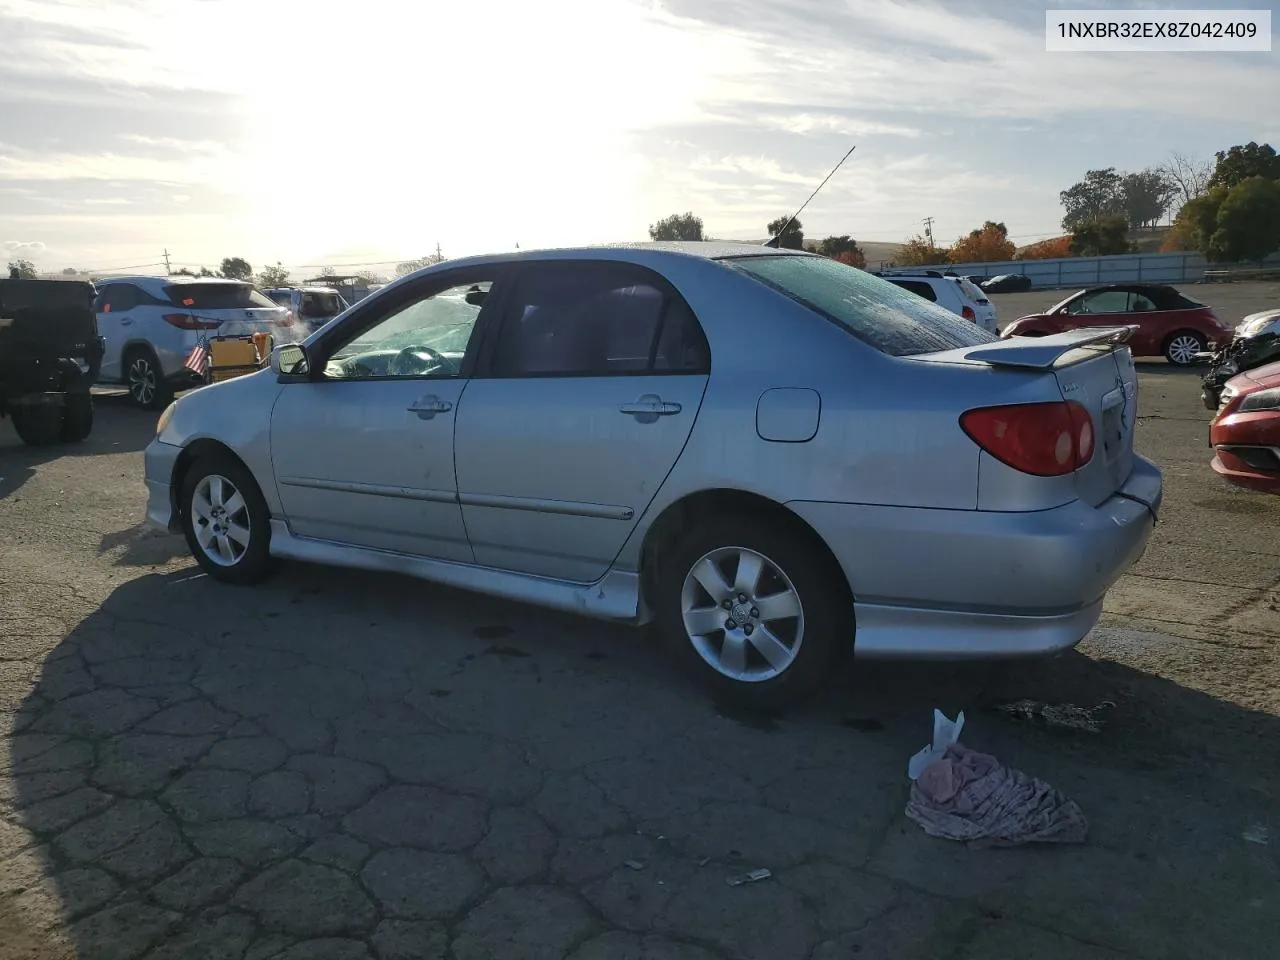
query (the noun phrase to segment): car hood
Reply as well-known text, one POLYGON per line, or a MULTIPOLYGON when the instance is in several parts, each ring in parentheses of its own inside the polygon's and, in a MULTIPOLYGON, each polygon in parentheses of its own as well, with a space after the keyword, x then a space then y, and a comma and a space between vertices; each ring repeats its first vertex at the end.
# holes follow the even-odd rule
POLYGON ((1236 327, 1236 338, 1247 338, 1257 336, 1265 332, 1280 332, 1280 309, 1274 309, 1255 313, 1245 316, 1236 327))
POLYGON ((1236 390, 1253 389, 1260 386, 1267 387, 1280 387, 1280 360, 1238 374, 1228 381, 1228 385, 1234 386, 1236 390))

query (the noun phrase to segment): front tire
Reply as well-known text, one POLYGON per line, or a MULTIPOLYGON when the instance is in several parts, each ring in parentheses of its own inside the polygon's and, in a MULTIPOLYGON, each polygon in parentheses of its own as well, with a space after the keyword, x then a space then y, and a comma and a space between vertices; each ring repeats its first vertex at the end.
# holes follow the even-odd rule
POLYGON ((1169 337, 1165 344, 1164 355, 1169 362, 1176 366, 1188 366, 1194 364, 1196 355, 1206 349, 1207 343, 1204 337, 1193 331, 1180 331, 1169 337))
POLYGON ((803 701, 827 679, 838 661, 853 648, 854 630, 852 601, 844 579, 819 542, 778 519, 766 515, 724 514, 704 520, 661 557, 656 584, 656 614, 663 633, 686 670, 716 698, 756 712, 773 713, 803 701))
POLYGON ((13 409, 11 413, 14 428, 20 439, 28 446, 41 447, 58 443, 61 438, 62 407, 42 404, 40 405, 24 406, 13 409))
POLYGON ((187 471, 181 488, 180 515, 182 529, 193 556, 202 569, 213 578, 230 584, 249 585, 265 581, 272 571, 269 543, 268 507, 253 476, 240 462, 225 454, 200 457, 187 471))
POLYGON ((60 437, 63 442, 79 442, 85 440, 91 433, 94 420, 94 408, 91 394, 86 393, 71 393, 66 396, 61 418, 60 437))

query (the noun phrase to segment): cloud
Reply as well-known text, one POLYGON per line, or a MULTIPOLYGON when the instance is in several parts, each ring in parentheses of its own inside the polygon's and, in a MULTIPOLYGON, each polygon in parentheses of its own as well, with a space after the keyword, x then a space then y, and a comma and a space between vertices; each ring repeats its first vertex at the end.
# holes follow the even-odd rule
POLYGON ((16 258, 28 258, 37 257, 46 250, 46 245, 40 241, 6 240, 2 245, 7 255, 16 258))

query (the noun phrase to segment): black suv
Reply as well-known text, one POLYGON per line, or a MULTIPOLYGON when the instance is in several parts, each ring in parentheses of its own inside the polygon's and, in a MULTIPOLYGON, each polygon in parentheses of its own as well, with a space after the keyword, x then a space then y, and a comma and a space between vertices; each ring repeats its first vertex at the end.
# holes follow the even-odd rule
POLYGON ((84 440, 92 431, 93 407, 90 386, 96 379, 105 347, 98 333, 93 303, 96 293, 93 284, 82 281, 11 279, 0 279, 0 417, 9 415, 20 438, 30 446, 84 440))

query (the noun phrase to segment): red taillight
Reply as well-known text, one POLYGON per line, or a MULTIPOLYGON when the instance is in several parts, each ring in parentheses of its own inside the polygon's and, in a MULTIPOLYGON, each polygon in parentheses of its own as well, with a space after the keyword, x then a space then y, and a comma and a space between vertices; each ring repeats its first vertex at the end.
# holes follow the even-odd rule
POLYGON ((975 322, 976 322, 976 312, 970 307, 966 305, 962 307, 962 318, 975 322))
POLYGON ((175 313, 163 315, 163 320, 176 328, 187 330, 206 330, 218 328, 222 322, 218 320, 205 320, 199 319, 189 314, 179 314, 175 313))
POLYGON ((961 427, 983 450, 1002 462, 1022 472, 1038 476, 1060 476, 1072 473, 1089 462, 1094 452, 1094 432, 1091 415, 1082 405, 1074 400, 980 408, 966 412, 960 419, 961 427))

